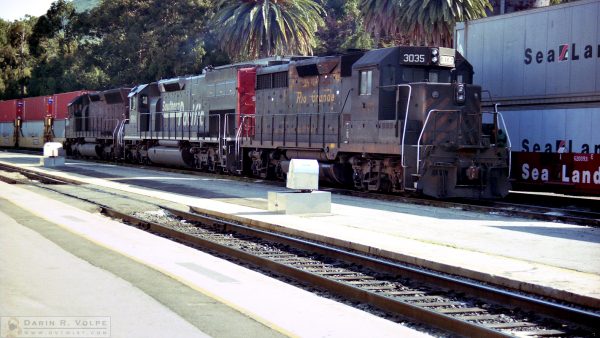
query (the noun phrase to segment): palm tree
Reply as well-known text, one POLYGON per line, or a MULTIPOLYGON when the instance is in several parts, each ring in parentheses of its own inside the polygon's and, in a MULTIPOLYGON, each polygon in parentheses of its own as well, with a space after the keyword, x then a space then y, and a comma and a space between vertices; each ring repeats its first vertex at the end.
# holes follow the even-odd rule
POLYGON ((453 32, 455 24, 460 21, 472 20, 486 16, 486 8, 492 10, 489 0, 407 0, 403 5, 403 11, 400 20, 407 28, 407 32, 415 44, 425 45, 429 44, 451 46, 452 42, 453 32))
POLYGON ((450 46, 452 42, 453 30, 456 22, 460 21, 477 19, 486 16, 486 9, 492 9, 488 0, 364 0, 361 3, 363 12, 366 17, 380 18, 385 16, 385 20, 379 19, 381 31, 388 35, 400 33, 407 36, 412 44, 419 45, 429 45, 429 44, 450 46), (389 4, 386 8, 379 6, 373 6, 372 3, 389 4))
POLYGON ((219 10, 215 17, 216 33, 222 49, 234 57, 241 58, 251 58, 287 54, 295 54, 312 55, 315 42, 315 37, 318 27, 322 25, 325 12, 321 6, 313 0, 219 0, 219 10))
POLYGON ((359 6, 364 16, 365 31, 373 32, 377 38, 382 33, 385 35, 391 35, 395 33, 399 30, 398 23, 398 19, 400 16, 400 12, 401 0, 361 0, 359 6))

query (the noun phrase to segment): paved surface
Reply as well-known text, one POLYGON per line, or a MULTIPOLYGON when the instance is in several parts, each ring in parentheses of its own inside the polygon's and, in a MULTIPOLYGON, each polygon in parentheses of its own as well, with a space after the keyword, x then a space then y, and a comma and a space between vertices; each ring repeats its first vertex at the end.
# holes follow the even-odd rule
POLYGON ((425 336, 401 325, 319 296, 193 249, 47 197, 28 189, 0 182, 0 231, 2 287, 0 314, 51 315, 80 315, 110 316, 115 337, 143 336, 184 337, 201 337, 204 333, 217 337, 271 337, 284 336, 323 337, 367 337, 425 336), (155 324, 148 325, 138 334, 138 325, 144 325, 147 321, 155 324), (79 259, 62 250, 72 251, 79 259))
MULTIPOLYGON (((480 280, 600 308, 600 248, 600 229, 565 224, 536 221, 470 212, 412 205, 342 196, 333 196, 332 214, 289 216, 268 212, 266 198, 268 191, 283 189, 267 185, 248 183, 199 175, 193 176, 116 166, 70 161, 65 168, 45 170, 89 183, 152 196, 161 199, 201 208, 210 213, 228 215, 241 219, 249 219, 257 226, 274 229, 389 257, 443 271, 449 271, 480 280)), ((37 166, 37 158, 30 155, 0 153, 0 160, 27 166, 37 166)))
POLYGON ((97 267, 68 252, 29 227, 18 223, 13 217, 38 222, 28 224, 34 228, 43 224, 43 220, 32 218, 30 214, 18 209, 4 199, 0 199, 0 244, 1 252, 0 259, 0 316, 24 316, 31 317, 48 316, 109 317, 111 337, 209 337, 165 306, 124 280, 107 271, 97 267), (12 216, 2 212, 7 210, 12 216))

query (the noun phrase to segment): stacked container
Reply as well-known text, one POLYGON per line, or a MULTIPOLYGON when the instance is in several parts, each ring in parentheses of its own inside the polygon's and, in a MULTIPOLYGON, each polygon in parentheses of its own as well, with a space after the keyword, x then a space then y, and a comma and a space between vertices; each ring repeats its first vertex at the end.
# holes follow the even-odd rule
POLYGON ((43 148, 44 142, 44 122, 45 116, 47 116, 49 112, 50 96, 41 96, 37 97, 23 98, 23 111, 21 131, 21 135, 19 139, 19 147, 28 148, 43 148))
POLYGON ((5 101, 0 101, 0 146, 5 147, 13 147, 16 145, 15 130, 15 123, 17 116, 20 116, 20 111, 22 107, 22 102, 19 100, 9 100, 5 101))
POLYGON ((23 109, 21 133, 19 142, 19 146, 25 148, 43 148, 44 143, 49 141, 60 142, 65 141, 65 132, 68 116, 68 104, 75 98, 87 92, 85 91, 66 92, 49 96, 42 96, 26 98, 23 99, 23 109))

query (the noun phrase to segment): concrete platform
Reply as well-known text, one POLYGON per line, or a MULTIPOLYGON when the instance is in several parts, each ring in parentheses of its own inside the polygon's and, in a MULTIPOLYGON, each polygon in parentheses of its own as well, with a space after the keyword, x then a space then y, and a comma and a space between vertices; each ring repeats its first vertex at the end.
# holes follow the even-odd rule
POLYGON ((49 198, 21 187, 0 182, 0 243, 2 250, 0 257, 0 316, 110 316, 113 337, 201 337, 205 336, 226 337, 367 337, 427 336, 421 333, 346 305, 319 296, 191 248, 49 198))
POLYGON ((109 318, 108 330, 109 336, 118 337, 171 337, 175 332, 178 337, 210 337, 177 314, 127 281, 106 270, 97 267, 67 251, 44 236, 49 232, 37 233, 35 226, 53 226, 47 224, 5 200, 0 197, 0 246, 2 252, 0 259, 0 317, 51 317, 57 319, 68 316, 85 317, 105 317, 109 318), (20 224, 25 218, 36 223, 20 224))
POLYGON ((66 166, 60 169, 40 169, 36 156, 7 153, 0 153, 0 162, 27 166, 79 181, 141 194, 196 207, 215 215, 226 215, 235 219, 248 220, 257 227, 272 229, 387 257, 441 271, 447 271, 483 281, 600 309, 600 229, 557 223, 546 222, 430 207, 419 206, 342 196, 332 196, 332 213, 296 216, 278 214, 267 210, 267 193, 273 186, 222 179, 201 175, 186 175, 68 160, 66 166))

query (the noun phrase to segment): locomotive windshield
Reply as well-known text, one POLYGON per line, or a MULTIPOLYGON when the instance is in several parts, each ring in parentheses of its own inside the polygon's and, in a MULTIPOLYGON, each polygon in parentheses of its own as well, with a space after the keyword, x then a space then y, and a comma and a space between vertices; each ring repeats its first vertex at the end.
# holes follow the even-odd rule
POLYGON ((410 67, 404 66, 402 69, 402 82, 406 83, 419 82, 446 83, 451 83, 451 74, 450 69, 444 68, 436 68, 414 67, 410 67))

